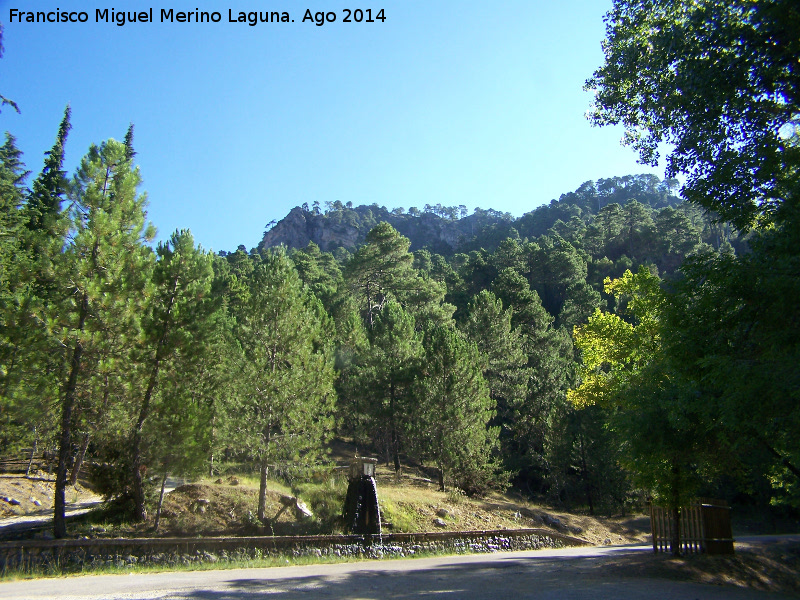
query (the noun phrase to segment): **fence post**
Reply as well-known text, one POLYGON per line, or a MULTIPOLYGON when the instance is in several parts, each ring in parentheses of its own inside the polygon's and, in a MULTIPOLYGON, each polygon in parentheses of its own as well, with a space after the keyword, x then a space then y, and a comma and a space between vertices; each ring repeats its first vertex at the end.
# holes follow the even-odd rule
POLYGON ((648 501, 650 512, 650 518, 652 541, 654 553, 658 553, 658 536, 656 520, 655 512, 653 512, 657 509, 653 506, 652 501, 648 501))

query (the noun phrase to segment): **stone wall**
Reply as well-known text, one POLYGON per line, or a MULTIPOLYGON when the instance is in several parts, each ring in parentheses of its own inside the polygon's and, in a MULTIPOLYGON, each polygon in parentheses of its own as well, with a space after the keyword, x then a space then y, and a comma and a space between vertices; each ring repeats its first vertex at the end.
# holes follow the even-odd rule
POLYGON ((99 566, 168 565, 187 565, 194 563, 238 562, 269 557, 333 556, 366 558, 411 557, 420 553, 448 553, 459 554, 551 548, 587 544, 582 540, 538 529, 462 532, 437 532, 418 534, 389 534, 381 536, 296 536, 213 538, 157 538, 56 540, 35 540, 0 543, 0 573, 45 570, 69 572, 88 570, 99 566))

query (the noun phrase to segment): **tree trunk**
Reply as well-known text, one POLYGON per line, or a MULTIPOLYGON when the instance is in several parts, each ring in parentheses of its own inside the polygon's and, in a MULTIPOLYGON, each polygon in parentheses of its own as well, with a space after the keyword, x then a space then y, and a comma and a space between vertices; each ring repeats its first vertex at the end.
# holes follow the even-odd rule
POLYGON ((439 491, 445 492, 444 474, 444 470, 441 466, 438 470, 438 473, 439 491))
POLYGON ((163 353, 166 346, 167 338, 170 326, 172 310, 175 302, 179 276, 173 278, 172 286, 166 312, 162 322, 162 331, 158 341, 148 385, 142 403, 139 416, 133 437, 132 450, 132 470, 135 506, 134 519, 138 521, 146 521, 147 515, 143 483, 143 466, 141 462, 141 440, 144 423, 149 415, 152 396, 156 387, 161 362, 164 358, 163 353))
POLYGON ((37 450, 38 444, 38 431, 36 427, 34 427, 34 439, 33 446, 31 450, 30 457, 28 465, 25 476, 26 478, 30 476, 31 471, 34 458, 37 450))
POLYGON ((390 397, 391 441, 391 448, 394 465, 395 473, 399 475, 401 467, 399 456, 399 438, 397 430, 396 419, 395 386, 393 381, 390 385, 390 397))
POLYGON ((259 521, 263 523, 266 521, 266 494, 267 488, 268 462, 266 456, 262 460, 260 471, 260 485, 259 492, 258 517, 259 521))
POLYGON ((678 557, 681 555, 680 517, 680 499, 681 475, 679 466, 673 465, 671 470, 673 477, 671 493, 671 502, 672 522, 674 527, 671 533, 671 552, 673 556, 678 557))
POLYGON ((134 520, 142 522, 147 519, 147 512, 145 504, 145 498, 143 480, 143 473, 146 469, 141 463, 141 450, 142 434, 144 423, 149 415, 151 398, 156 385, 159 368, 159 360, 158 355, 155 360, 146 392, 142 404, 134 433, 132 445, 132 472, 135 507, 133 516, 134 520))
POLYGON ((163 474, 156 514, 154 524, 154 531, 158 531, 160 523, 160 519, 162 510, 163 500, 165 493, 165 487, 166 481, 168 477, 168 471, 166 466, 163 474))
POLYGON ((394 465, 394 469, 396 474, 400 474, 401 466, 399 456, 399 445, 397 433, 393 425, 392 430, 392 450, 394 465))
POLYGON ((585 487, 586 498, 589 508, 589 514, 594 516, 594 511, 591 480, 589 476, 585 450, 584 437, 582 432, 579 437, 581 460, 581 474, 585 487))
POLYGON ((680 530, 680 507, 674 507, 671 509, 672 515, 672 523, 674 524, 674 528, 671 533, 671 538, 670 546, 672 555, 676 557, 682 556, 680 547, 681 543, 680 530))
POLYGON ((90 433, 86 432, 79 452, 76 458, 72 471, 70 479, 70 485, 74 487, 78 483, 78 479, 89 443, 90 437, 90 433))
MULTIPOLYGON (((66 536, 65 510, 65 490, 67 482, 67 471, 71 453, 71 437, 72 417, 75 401, 77 382, 81 369, 81 360, 83 347, 80 341, 76 341, 71 360, 70 372, 64 389, 58 459, 56 474, 54 501, 54 534, 56 538, 62 538, 66 536)), ((88 296, 84 294, 80 315, 78 330, 83 331, 88 310, 88 296)))

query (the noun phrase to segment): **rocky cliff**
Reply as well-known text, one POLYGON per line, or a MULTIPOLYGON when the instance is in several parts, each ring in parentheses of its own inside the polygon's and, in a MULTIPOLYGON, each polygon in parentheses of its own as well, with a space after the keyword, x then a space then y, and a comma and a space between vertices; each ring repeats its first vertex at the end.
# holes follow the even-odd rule
POLYGON ((411 250, 425 248, 441 254, 451 254, 488 224, 501 220, 510 219, 510 215, 483 212, 459 219, 446 218, 430 212, 403 214, 388 211, 383 207, 374 205, 337 209, 322 213, 299 207, 293 208, 286 217, 265 233, 258 247, 269 247, 283 245, 289 248, 303 248, 313 241, 324 251, 332 251, 340 247, 351 251, 363 242, 369 230, 382 221, 386 221, 411 241, 411 250))

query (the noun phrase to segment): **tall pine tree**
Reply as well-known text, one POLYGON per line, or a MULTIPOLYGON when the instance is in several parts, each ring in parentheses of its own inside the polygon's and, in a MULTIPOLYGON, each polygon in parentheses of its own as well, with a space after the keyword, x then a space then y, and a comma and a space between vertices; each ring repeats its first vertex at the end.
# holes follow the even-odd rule
MULTIPOLYGON (((152 410, 153 395, 157 391, 161 366, 181 350, 185 351, 198 342, 197 338, 204 324, 207 310, 211 305, 205 298, 210 291, 213 274, 210 256, 195 246, 193 238, 189 230, 175 231, 167 243, 159 244, 157 251, 158 256, 153 273, 153 289, 149 295, 150 301, 144 327, 147 351, 140 363, 147 383, 139 405, 138 416, 132 435, 132 455, 131 466, 135 506, 134 518, 142 521, 147 518, 143 483, 142 438, 144 425, 152 410)), ((126 156, 133 155, 126 144, 126 156)))
POLYGON ((434 324, 426 330, 424 340, 425 360, 415 383, 416 406, 409 433, 414 442, 414 450, 419 458, 434 465, 437 469, 440 490, 444 492, 448 479, 467 492, 484 491, 498 480, 498 467, 494 459, 499 430, 488 425, 494 414, 494 405, 481 372, 480 359, 476 345, 466 341, 456 329, 434 324))
POLYGON ((395 302, 390 301, 376 314, 373 329, 369 332, 370 348, 363 356, 359 375, 359 390, 367 399, 367 409, 372 421, 373 431, 377 431, 383 439, 388 450, 387 455, 391 457, 396 472, 400 471, 400 452, 404 426, 408 419, 412 402, 411 385, 422 354, 422 348, 413 317, 395 302))
POLYGON ((154 227, 146 225, 146 196, 137 192, 141 179, 139 172, 127 158, 125 145, 112 139, 99 146, 92 146, 82 161, 71 187, 72 210, 70 242, 59 259, 59 282, 63 285, 61 302, 51 304, 51 323, 63 346, 68 349, 67 365, 61 386, 61 414, 54 508, 54 524, 56 537, 66 536, 64 516, 67 475, 73 443, 73 422, 79 388, 96 371, 103 344, 108 340, 129 340, 132 345, 138 335, 145 281, 152 263, 152 252, 143 244, 155 234, 154 227))
POLYGON ((229 426, 238 445, 257 461, 260 474, 258 518, 265 521, 267 481, 270 465, 289 460, 293 462, 313 460, 332 429, 332 414, 335 398, 334 387, 333 352, 329 342, 330 325, 319 301, 305 291, 296 270, 284 252, 279 250, 267 255, 252 271, 248 302, 239 308, 237 337, 243 350, 237 401, 230 407, 229 426))

